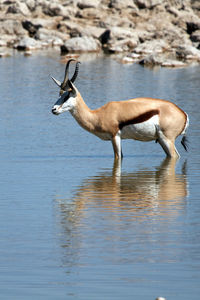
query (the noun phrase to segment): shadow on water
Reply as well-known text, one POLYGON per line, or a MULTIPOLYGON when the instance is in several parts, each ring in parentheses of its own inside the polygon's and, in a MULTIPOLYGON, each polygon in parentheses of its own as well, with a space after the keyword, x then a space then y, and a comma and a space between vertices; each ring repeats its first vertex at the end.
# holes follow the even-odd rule
MULTIPOLYGON (((57 216, 60 229, 60 236, 62 236, 60 243, 62 249, 65 249, 63 255, 63 266, 69 267, 72 273, 75 265, 83 263, 81 261, 84 256, 84 243, 97 250, 93 255, 98 256, 99 249, 103 249, 102 252, 109 251, 108 240, 112 244, 116 237, 123 239, 127 234, 127 238, 135 244, 136 239, 140 243, 143 239, 143 235, 151 236, 155 234, 155 229, 151 222, 156 222, 157 232, 161 230, 165 231, 165 225, 178 217, 178 215, 184 213, 186 204, 186 198, 188 193, 187 186, 186 161, 182 165, 181 174, 176 174, 175 168, 176 164, 175 160, 166 159, 154 170, 142 169, 129 173, 122 173, 120 164, 115 162, 112 169, 102 172, 97 175, 84 179, 81 185, 76 188, 71 199, 59 198, 56 199, 57 207, 57 216), (146 222, 145 233, 137 227, 146 222), (138 237, 134 236, 137 229, 142 236, 138 237), (98 236, 102 240, 98 246, 98 236), (114 233, 117 227, 118 233, 114 233), (131 237, 129 236, 132 231, 131 237)), ((149 246, 143 248, 143 259, 148 261, 149 257, 149 246)), ((136 254, 135 261, 141 261, 141 254, 136 254)), ((135 250, 128 250, 125 248, 129 253, 131 259, 135 250)), ((105 257, 100 265, 106 265, 105 257)), ((89 249, 86 256, 91 255, 89 249)), ((96 258, 96 263, 98 266, 98 259, 96 258)), ((162 254, 159 259, 162 261, 162 254)), ((120 248, 123 243, 118 245, 120 248)))
MULTIPOLYGON (((95 176, 85 179, 81 185, 76 190, 73 197, 73 208, 75 211, 80 213, 85 210, 87 206, 100 206, 106 209, 110 208, 114 210, 115 207, 121 208, 126 206, 135 211, 148 208, 149 214, 154 214, 159 206, 162 207, 168 207, 172 205, 181 205, 188 192, 187 190, 186 161, 182 164, 182 173, 177 175, 175 169, 176 161, 172 159, 166 159, 154 170, 142 169, 132 173, 121 173, 121 164, 117 162, 114 162, 112 170, 103 172, 95 176)), ((64 198, 62 202, 59 201, 62 214, 67 213, 66 207, 68 204, 64 198)))

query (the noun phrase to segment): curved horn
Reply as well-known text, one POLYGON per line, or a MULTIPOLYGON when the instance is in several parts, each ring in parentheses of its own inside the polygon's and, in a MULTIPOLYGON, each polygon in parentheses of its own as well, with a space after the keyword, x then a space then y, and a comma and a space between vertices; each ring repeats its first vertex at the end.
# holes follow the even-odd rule
POLYGON ((79 60, 76 64, 75 71, 73 76, 70 81, 73 83, 76 79, 78 74, 79 68, 80 61, 79 63, 79 60))
POLYGON ((75 59, 72 59, 68 60, 68 61, 66 65, 65 72, 65 74, 64 79, 61 86, 63 90, 65 88, 67 83, 69 79, 68 76, 69 70, 69 66, 71 61, 77 61, 75 59))
POLYGON ((69 86, 71 89, 71 91, 74 95, 75 97, 77 95, 77 91, 75 87, 71 81, 69 80, 68 82, 69 86))
POLYGON ((51 77, 56 84, 60 87, 61 87, 61 82, 53 77, 52 75, 51 77))

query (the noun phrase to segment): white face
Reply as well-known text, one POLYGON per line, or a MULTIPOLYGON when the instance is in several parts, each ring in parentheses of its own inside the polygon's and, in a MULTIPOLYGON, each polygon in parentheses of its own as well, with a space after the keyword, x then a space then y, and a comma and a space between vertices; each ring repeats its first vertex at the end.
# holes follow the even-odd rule
POLYGON ((52 109, 52 113, 56 115, 58 115, 66 111, 73 111, 76 105, 76 94, 71 91, 67 91, 62 94, 54 105, 52 109))

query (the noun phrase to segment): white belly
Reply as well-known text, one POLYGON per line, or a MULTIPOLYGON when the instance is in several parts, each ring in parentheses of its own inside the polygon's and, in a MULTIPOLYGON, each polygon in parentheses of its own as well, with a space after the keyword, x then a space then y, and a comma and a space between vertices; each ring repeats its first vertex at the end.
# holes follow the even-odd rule
POLYGON ((111 134, 103 132, 95 132, 93 133, 101 139, 104 140, 111 140, 112 138, 111 134))
POLYGON ((156 115, 144 122, 130 125, 124 126, 121 131, 121 138, 124 139, 133 139, 143 141, 149 141, 154 140, 157 138, 156 127, 159 123, 158 115, 156 115))

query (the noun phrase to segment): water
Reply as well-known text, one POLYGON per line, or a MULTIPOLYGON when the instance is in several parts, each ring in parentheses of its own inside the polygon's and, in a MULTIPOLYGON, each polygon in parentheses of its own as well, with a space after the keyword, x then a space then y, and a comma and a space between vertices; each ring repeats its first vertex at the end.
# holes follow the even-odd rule
POLYGON ((178 300, 199 299, 200 287, 200 200, 199 192, 200 171, 200 115, 200 67, 195 66, 183 69, 147 69, 137 65, 122 65, 110 58, 94 57, 83 57, 76 85, 89 106, 95 108, 110 100, 120 100, 140 96, 150 96, 172 100, 186 111, 190 117, 190 128, 188 133, 190 141, 190 151, 185 153, 178 138, 177 146, 182 158, 175 164, 171 161, 164 160, 164 153, 158 144, 133 141, 123 141, 124 158, 121 169, 119 165, 113 165, 112 145, 108 142, 104 142, 82 130, 68 113, 55 117, 50 111, 58 96, 58 90, 49 75, 62 80, 64 68, 57 53, 39 54, 28 57, 18 54, 0 61, 1 120, 0 125, 0 189, 1 193, 0 208, 0 299, 82 299, 131 299, 150 300, 159 296, 178 300))

